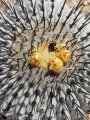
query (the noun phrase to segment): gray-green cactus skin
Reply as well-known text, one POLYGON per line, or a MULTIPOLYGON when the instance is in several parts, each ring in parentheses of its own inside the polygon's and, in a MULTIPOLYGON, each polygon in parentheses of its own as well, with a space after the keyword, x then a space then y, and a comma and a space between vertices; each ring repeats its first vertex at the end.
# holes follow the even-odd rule
POLYGON ((60 120, 87 120, 86 112, 90 110, 90 13, 85 14, 81 13, 81 12, 84 7, 83 1, 81 0, 76 6, 70 7, 67 4, 68 0, 61 1, 57 0, 28 0, 24 1, 20 0, 16 0, 16 2, 13 7, 9 4, 7 2, 3 1, 6 7, 4 11, 0 16, 0 120, 60 120), (72 51, 72 54, 70 62, 61 72, 57 74, 51 73, 46 69, 39 67, 32 68, 28 63, 28 58, 32 51, 32 49, 40 43, 44 42, 47 44, 48 39, 59 41, 61 44, 67 40, 66 44, 66 48, 72 51))

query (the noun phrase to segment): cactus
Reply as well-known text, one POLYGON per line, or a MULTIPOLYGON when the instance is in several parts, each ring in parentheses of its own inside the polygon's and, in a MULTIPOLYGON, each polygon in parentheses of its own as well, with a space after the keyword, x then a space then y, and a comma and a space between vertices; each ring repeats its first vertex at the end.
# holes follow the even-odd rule
MULTIPOLYGON (((27 0, 25 1, 21 0, 17 0, 13 7, 9 4, 3 0, 2 0, 6 7, 3 13, 0 13, 0 120, 60 120, 88 120, 86 114, 90 109, 90 17, 89 13, 84 14, 80 12, 84 9, 84 0, 80 0, 76 6, 69 7, 67 3, 68 0, 61 1, 55 0, 27 0), (71 53, 69 62, 63 66, 62 63, 63 68, 57 73, 49 71, 47 67, 45 68, 41 66, 37 66, 33 67, 29 64, 29 59, 31 56, 34 49, 39 45, 43 43, 47 46, 48 42, 52 41, 57 42, 61 45, 62 44, 67 51, 68 49, 71 53)), ((49 56, 45 55, 45 58, 49 59, 49 56)), ((60 48, 60 55, 62 53, 60 48)), ((53 59, 56 56, 52 56, 53 59)), ((43 57, 44 60, 44 54, 43 57)))

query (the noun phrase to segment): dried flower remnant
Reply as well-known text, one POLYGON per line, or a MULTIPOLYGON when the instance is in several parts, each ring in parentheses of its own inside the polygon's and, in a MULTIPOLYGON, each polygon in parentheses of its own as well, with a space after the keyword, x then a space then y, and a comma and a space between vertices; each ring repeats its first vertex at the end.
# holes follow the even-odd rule
POLYGON ((29 64, 33 66, 43 67, 47 69, 48 70, 50 70, 54 72, 59 73, 63 68, 65 64, 69 64, 67 63, 69 62, 71 57, 71 53, 70 50, 66 50, 65 47, 65 46, 66 45, 58 43, 51 41, 53 42, 48 42, 47 45, 43 43, 38 45, 36 49, 34 48, 35 49, 31 51, 35 51, 30 55, 29 60, 29 64))

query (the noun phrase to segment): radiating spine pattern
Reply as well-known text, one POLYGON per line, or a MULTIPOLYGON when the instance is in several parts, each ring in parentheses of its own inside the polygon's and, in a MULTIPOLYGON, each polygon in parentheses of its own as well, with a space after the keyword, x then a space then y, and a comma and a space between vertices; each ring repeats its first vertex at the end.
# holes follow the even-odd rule
POLYGON ((5 120, 3 119, 10 120, 88 120, 86 114, 87 111, 90 111, 90 14, 88 13, 84 14, 80 12, 84 9, 84 0, 80 0, 76 6, 70 7, 67 5, 68 0, 58 1, 60 0, 17 0, 13 7, 9 4, 2 0, 6 7, 3 13, 0 13, 0 116, 0 120, 5 120), (71 59, 69 63, 64 67, 64 69, 57 74, 52 74, 48 72, 48 70, 42 67, 31 67, 28 63, 28 59, 31 54, 32 50, 39 44, 44 43, 47 45, 48 41, 57 41, 55 42, 65 43, 65 47, 71 51, 71 59))

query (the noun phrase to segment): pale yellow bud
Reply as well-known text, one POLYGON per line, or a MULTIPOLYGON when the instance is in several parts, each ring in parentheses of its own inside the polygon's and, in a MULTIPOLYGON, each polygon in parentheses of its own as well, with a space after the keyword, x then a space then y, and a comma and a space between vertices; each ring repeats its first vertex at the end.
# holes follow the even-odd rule
POLYGON ((37 53, 32 54, 30 58, 29 59, 29 64, 33 65, 34 66, 39 66, 42 61, 42 57, 41 57, 40 53, 35 52, 37 53))
POLYGON ((49 62, 49 70, 51 70, 57 73, 61 71, 63 67, 63 61, 60 59, 56 57, 52 57, 49 62))

